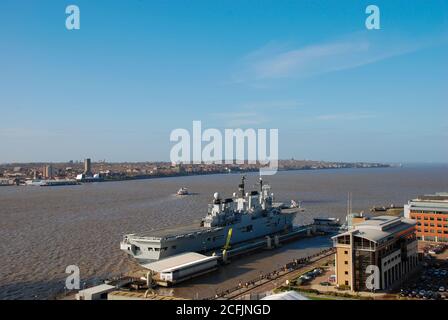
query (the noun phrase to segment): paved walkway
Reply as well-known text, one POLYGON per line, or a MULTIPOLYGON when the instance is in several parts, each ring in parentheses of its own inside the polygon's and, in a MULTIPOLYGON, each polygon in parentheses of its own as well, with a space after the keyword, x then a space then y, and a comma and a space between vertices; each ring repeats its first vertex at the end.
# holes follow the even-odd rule
POLYGON ((230 292, 224 295, 220 295, 219 297, 215 297, 215 299, 242 299, 247 296, 252 294, 260 294, 271 291, 282 285, 286 284, 286 280, 291 280, 297 277, 306 272, 322 265, 334 259, 334 251, 326 252, 309 260, 309 262, 301 267, 292 270, 280 271, 274 275, 268 278, 265 278, 251 282, 249 286, 241 286, 241 288, 230 292))

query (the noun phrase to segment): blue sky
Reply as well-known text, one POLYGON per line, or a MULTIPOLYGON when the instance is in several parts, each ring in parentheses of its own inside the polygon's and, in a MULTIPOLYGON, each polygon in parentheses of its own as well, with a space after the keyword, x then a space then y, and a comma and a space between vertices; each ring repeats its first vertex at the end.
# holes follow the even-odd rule
POLYGON ((201 120, 205 128, 279 128, 280 158, 344 161, 424 162, 448 162, 448 1, 435 0, 391 1, 186 1, 158 1, 42 0, 38 1, 2 0, 0 4, 0 162, 43 161, 67 161, 91 157, 95 160, 122 161, 169 160, 170 132, 177 128, 191 129, 193 120, 201 120), (81 30, 69 31, 65 28, 65 7, 71 4, 79 5, 81 13, 81 30), (381 9, 381 30, 365 30, 365 9, 371 3, 381 9))

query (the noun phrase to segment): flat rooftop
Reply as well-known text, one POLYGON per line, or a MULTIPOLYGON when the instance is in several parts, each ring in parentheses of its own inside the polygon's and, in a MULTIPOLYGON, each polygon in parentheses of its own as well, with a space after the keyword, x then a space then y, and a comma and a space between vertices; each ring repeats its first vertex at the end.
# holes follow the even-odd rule
POLYGON ((437 192, 439 193, 432 194, 420 195, 415 199, 411 201, 447 201, 448 203, 448 192, 437 192))
POLYGON ((210 260, 218 259, 218 257, 212 256, 207 256, 194 252, 189 252, 176 255, 163 259, 150 263, 142 265, 145 268, 157 272, 169 271, 172 269, 180 268, 180 267, 194 264, 210 260))
POLYGON ((104 293, 111 290, 115 289, 115 286, 110 285, 106 284, 102 284, 97 286, 92 287, 82 290, 79 291, 79 294, 84 295, 91 295, 100 293, 104 293))
POLYGON ((400 217, 392 216, 376 216, 378 217, 373 217, 363 222, 356 225, 357 228, 365 228, 382 230, 386 229, 394 224, 396 224, 401 222, 401 218, 400 217))
POLYGON ((191 234, 201 232, 205 232, 213 230, 217 228, 208 228, 200 226, 200 221, 193 224, 177 226, 168 228, 151 230, 149 231, 133 234, 134 236, 141 237, 150 237, 158 239, 161 239, 174 237, 191 234))

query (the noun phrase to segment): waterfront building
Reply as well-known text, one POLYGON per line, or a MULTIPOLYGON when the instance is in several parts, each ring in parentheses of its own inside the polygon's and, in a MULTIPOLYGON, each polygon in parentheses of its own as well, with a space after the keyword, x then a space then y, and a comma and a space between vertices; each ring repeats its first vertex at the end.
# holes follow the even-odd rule
POLYGON ((54 176, 54 169, 52 165, 46 165, 43 169, 43 178, 46 179, 52 179, 54 176))
POLYGON ((92 159, 88 158, 84 160, 84 170, 83 174, 87 176, 92 176, 91 164, 91 160, 92 159))
POLYGON ((409 201, 407 205, 404 206, 404 214, 406 218, 413 219, 417 222, 417 239, 425 241, 444 242, 448 242, 448 192, 444 193, 438 193, 430 195, 426 195, 420 196, 415 199, 409 201))
POLYGON ((415 230, 416 221, 399 217, 389 216, 377 216, 369 219, 354 226, 351 230, 332 237, 336 251, 335 270, 337 287, 344 287, 353 291, 368 291, 367 279, 371 274, 366 267, 374 266, 379 272, 378 290, 386 290, 404 278, 417 266, 418 262, 417 240, 415 230))

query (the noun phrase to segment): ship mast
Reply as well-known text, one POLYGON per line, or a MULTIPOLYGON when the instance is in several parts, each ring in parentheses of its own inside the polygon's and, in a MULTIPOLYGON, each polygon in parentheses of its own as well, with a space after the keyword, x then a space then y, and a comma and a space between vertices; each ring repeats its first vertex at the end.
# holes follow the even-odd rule
POLYGON ((239 184, 239 188, 240 196, 243 198, 245 195, 245 179, 246 179, 244 175, 241 178, 241 184, 239 184))
POLYGON ((348 228, 350 229, 352 225, 352 216, 353 218, 352 209, 352 193, 350 192, 348 192, 347 205, 347 215, 346 219, 348 228))

